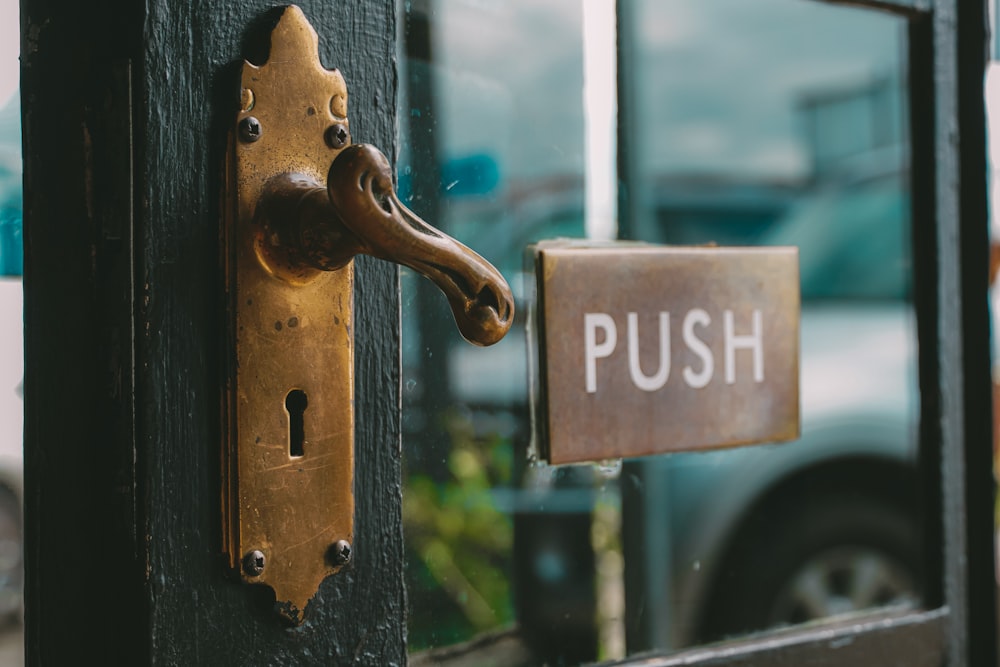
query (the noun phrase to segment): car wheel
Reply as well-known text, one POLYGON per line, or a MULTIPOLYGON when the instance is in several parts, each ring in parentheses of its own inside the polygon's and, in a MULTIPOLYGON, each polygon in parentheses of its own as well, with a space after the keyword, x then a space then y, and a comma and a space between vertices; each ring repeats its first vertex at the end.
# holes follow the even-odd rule
POLYGON ((771 504, 744 529, 724 563, 705 614, 701 639, 707 641, 750 631, 796 624, 836 615, 892 605, 912 605, 918 600, 919 542, 914 520, 901 510, 871 496, 843 494, 804 502, 796 501, 794 508, 771 504))

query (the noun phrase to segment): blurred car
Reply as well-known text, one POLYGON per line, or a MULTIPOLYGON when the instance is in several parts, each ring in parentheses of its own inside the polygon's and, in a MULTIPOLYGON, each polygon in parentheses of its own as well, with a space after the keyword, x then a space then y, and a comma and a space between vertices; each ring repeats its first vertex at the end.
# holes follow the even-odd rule
POLYGON ((800 249, 803 304, 801 362, 802 438, 793 444, 672 457, 657 463, 676 490, 671 515, 676 612, 675 642, 684 644, 753 629, 800 622, 878 606, 915 604, 919 594, 921 565, 916 467, 917 417, 916 325, 909 296, 908 195, 903 174, 891 171, 833 183, 807 197, 762 241, 766 245, 797 245, 800 249))

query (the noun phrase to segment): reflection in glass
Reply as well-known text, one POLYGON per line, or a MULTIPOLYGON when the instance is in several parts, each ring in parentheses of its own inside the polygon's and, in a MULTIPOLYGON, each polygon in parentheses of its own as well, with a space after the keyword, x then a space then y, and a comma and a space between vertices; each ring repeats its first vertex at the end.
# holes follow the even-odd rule
POLYGON ((685 2, 647 0, 635 11, 637 144, 630 147, 637 169, 638 206, 623 225, 631 237, 660 243, 797 246, 800 250, 802 298, 801 341, 802 439, 795 443, 674 456, 626 463, 622 482, 629 650, 679 647, 768 627, 798 623, 885 605, 912 604, 917 600, 919 557, 914 491, 917 400, 914 320, 910 304, 909 173, 905 95, 905 23, 890 16, 793 0, 685 2))
POLYGON ((18 5, 10 2, 4 9, 0 23, 0 665, 23 665, 22 601, 23 561, 21 513, 23 455, 23 346, 22 289, 23 252, 22 235, 22 162, 20 120, 20 98, 17 91, 19 36, 18 5))
MULTIPOLYGON (((513 490, 528 433, 526 365, 524 347, 524 298, 531 279, 522 271, 524 246, 540 238, 583 235, 584 130, 581 7, 579 1, 482 3, 468 0, 440 0, 432 3, 405 3, 405 75, 401 110, 402 148, 398 170, 400 196, 418 214, 477 251, 501 270, 513 289, 517 306, 514 328, 503 341, 489 348, 476 348, 460 339, 442 296, 422 278, 403 271, 403 330, 404 526, 407 554, 409 647, 412 652, 464 642, 484 633, 503 633, 514 627, 517 615, 516 545, 528 529, 519 514, 520 495, 513 490)), ((576 521, 571 533, 584 538, 579 546, 584 558, 571 576, 592 593, 589 504, 576 521)), ((529 557, 551 582, 564 581, 568 573, 558 538, 554 550, 540 545, 529 557)), ((594 603, 584 601, 580 624, 590 634, 594 603)))
POLYGON ((526 463, 530 430, 523 323, 533 279, 523 268, 524 247, 538 239, 594 234, 587 210, 583 18, 579 1, 485 3, 474 0, 405 2, 405 51, 401 122, 400 194, 416 212, 478 251, 502 270, 515 292, 519 315, 512 333, 494 348, 476 349, 460 340, 441 296, 416 275, 403 275, 404 528, 408 554, 409 642, 417 665, 429 649, 462 643, 504 664, 577 664, 649 650, 671 650, 740 633, 888 605, 912 605, 919 600, 919 557, 913 483, 917 404, 913 315, 910 304, 909 175, 904 23, 889 15, 796 0, 641 0, 622 13, 618 36, 635 54, 618 74, 632 96, 619 161, 632 165, 620 183, 620 236, 660 244, 795 245, 801 250, 803 439, 795 443, 656 457, 617 464, 554 468, 526 463))

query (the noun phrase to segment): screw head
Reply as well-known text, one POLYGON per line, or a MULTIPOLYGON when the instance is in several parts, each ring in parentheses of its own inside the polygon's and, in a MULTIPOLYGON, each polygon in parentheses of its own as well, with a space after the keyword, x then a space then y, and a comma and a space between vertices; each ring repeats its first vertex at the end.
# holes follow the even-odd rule
POLYGON ((339 540, 330 547, 328 554, 330 560, 334 566, 342 566, 350 562, 352 555, 352 546, 347 540, 339 540))
POLYGON ((249 576, 258 576, 262 574, 266 563, 266 559, 264 553, 259 550, 254 550, 249 552, 244 556, 243 563, 244 572, 249 576))
POLYGON ((340 149, 346 146, 350 136, 346 126, 340 123, 329 126, 324 134, 327 145, 332 149, 340 149))
POLYGON ((239 134, 241 139, 245 142, 250 143, 255 142, 261 138, 262 132, 262 127, 258 119, 252 116, 246 116, 239 123, 239 134))

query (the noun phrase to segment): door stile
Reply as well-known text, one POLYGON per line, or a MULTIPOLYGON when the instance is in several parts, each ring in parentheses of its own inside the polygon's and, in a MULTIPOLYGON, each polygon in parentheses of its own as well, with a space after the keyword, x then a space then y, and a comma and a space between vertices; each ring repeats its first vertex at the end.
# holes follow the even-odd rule
MULTIPOLYGON (((376 260, 358 259, 356 277, 356 506, 354 556, 348 570, 325 580, 299 628, 288 627, 273 612, 270 591, 237 582, 222 556, 219 498, 226 313, 220 247, 225 136, 239 103, 239 66, 245 57, 261 63, 277 13, 265 2, 208 2, 125 3, 67 10, 29 1, 23 6, 26 275, 26 382, 27 649, 29 664, 72 664, 90 658, 106 664, 406 664, 400 487, 398 271, 376 260)), ((319 34, 323 64, 340 69, 349 82, 353 137, 396 154, 396 6, 385 0, 374 4, 303 2, 302 7, 319 34)))

